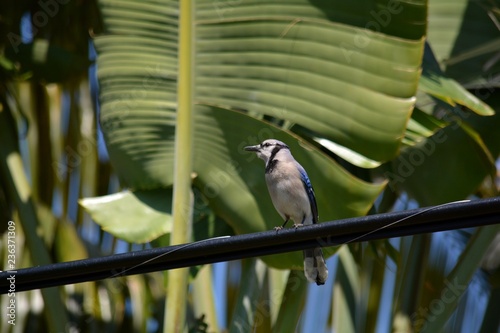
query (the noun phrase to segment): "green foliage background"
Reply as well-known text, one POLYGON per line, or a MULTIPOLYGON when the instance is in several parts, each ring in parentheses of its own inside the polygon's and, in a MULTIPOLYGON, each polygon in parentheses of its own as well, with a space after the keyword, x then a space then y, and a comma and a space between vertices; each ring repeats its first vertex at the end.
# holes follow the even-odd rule
MULTIPOLYGON (((497 196, 498 189, 497 162, 500 149, 498 74, 498 3, 482 1, 357 1, 348 5, 342 1, 201 1, 194 1, 193 80, 194 129, 193 160, 193 241, 221 235, 257 232, 270 229, 282 222, 267 197, 262 163, 241 148, 272 137, 285 141, 310 176, 316 192, 321 222, 418 206, 434 205, 464 198, 497 196)), ((172 196, 178 79, 178 46, 178 1, 103 0, 86 2, 28 1, 8 4, 0 10, 2 38, 0 109, 1 177, 0 203, 4 221, 15 220, 17 228, 17 260, 20 268, 169 244, 172 223, 172 196), (98 72, 86 72, 94 59, 98 72)), ((186 331, 209 331, 310 331, 369 332, 384 329, 396 332, 471 331, 467 317, 459 313, 476 301, 462 287, 450 302, 438 302, 453 283, 463 286, 478 280, 492 293, 482 300, 485 316, 475 329, 488 333, 499 327, 493 310, 498 304, 498 268, 478 259, 494 255, 489 248, 498 230, 497 226, 439 236, 425 235, 327 249, 332 280, 320 292, 309 289, 302 275, 300 252, 229 263, 224 297, 212 293, 212 266, 203 267, 179 288, 190 285, 186 331), (456 237, 457 252, 435 244, 444 237, 456 237), (383 295, 382 285, 392 282, 392 295, 383 295), (490 279, 478 278, 479 267, 490 272, 490 279), (224 298, 225 308, 215 308, 215 298, 224 298), (228 322, 220 323, 216 311, 224 311, 228 322), (438 303, 444 307, 438 312, 431 310, 438 303), (322 320, 310 320, 321 312, 322 320)), ((69 326, 82 331, 160 331, 163 323, 167 281, 162 272, 23 293, 19 295, 18 331, 66 331, 69 326)), ((6 258, 5 234, 2 240, 2 265, 6 258)), ((13 330, 2 318, 1 331, 13 330)))

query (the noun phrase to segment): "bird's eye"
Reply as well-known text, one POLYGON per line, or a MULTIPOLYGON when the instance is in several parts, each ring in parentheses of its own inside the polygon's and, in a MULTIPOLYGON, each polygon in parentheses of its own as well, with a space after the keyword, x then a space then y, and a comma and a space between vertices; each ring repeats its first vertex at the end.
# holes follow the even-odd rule
POLYGON ((262 146, 264 147, 268 147, 271 145, 268 143, 263 143, 262 146))

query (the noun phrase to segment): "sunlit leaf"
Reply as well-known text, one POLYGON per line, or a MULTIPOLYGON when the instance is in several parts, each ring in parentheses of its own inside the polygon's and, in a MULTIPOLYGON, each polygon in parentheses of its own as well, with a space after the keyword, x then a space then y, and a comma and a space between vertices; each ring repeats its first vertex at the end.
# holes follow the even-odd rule
POLYGON ((171 225, 171 190, 161 190, 139 191, 125 191, 101 197, 80 199, 80 204, 84 207, 94 220, 98 222, 104 230, 118 237, 130 242, 141 243, 152 240, 170 231, 171 225))
POLYGON ((422 41, 406 40, 333 23, 323 20, 311 20, 304 18, 295 22, 282 14, 276 17, 262 13, 246 16, 242 10, 237 20, 219 19, 214 12, 209 22, 202 21, 198 28, 196 90, 196 99, 201 103, 218 105, 254 111, 281 119, 313 129, 327 138, 373 160, 386 160, 394 156, 397 151, 415 100, 414 96, 420 72, 422 41), (366 38, 366 47, 357 47, 353 42, 359 38, 366 38))
POLYGON ((333 141, 322 138, 314 138, 314 140, 320 144, 340 157, 346 160, 352 164, 360 167, 367 168, 374 168, 380 166, 382 162, 372 160, 350 149, 337 144, 333 141))

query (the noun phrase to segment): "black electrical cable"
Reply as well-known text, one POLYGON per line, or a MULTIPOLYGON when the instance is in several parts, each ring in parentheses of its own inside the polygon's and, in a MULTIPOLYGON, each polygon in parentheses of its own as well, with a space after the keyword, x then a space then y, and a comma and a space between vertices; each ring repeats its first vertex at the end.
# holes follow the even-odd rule
POLYGON ((13 284, 16 292, 82 282, 184 267, 287 252, 304 249, 318 245, 331 246, 349 243, 449 230, 482 226, 500 223, 500 197, 480 200, 455 202, 434 207, 345 219, 297 228, 282 229, 278 232, 270 231, 228 237, 219 237, 188 244, 144 250, 108 256, 20 269, 0 273, 0 293, 7 293, 13 284), (11 279, 13 275, 15 283, 11 279))

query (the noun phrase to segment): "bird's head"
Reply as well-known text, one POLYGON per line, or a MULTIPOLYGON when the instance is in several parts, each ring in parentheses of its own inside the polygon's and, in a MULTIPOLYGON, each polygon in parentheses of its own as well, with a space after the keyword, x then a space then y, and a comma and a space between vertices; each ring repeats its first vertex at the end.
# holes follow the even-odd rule
POLYGON ((289 147, 284 143, 278 140, 272 139, 268 139, 257 145, 253 146, 247 146, 243 148, 247 151, 252 151, 256 152, 258 157, 262 159, 267 163, 273 154, 275 155, 279 150, 284 149, 289 149, 289 147))

